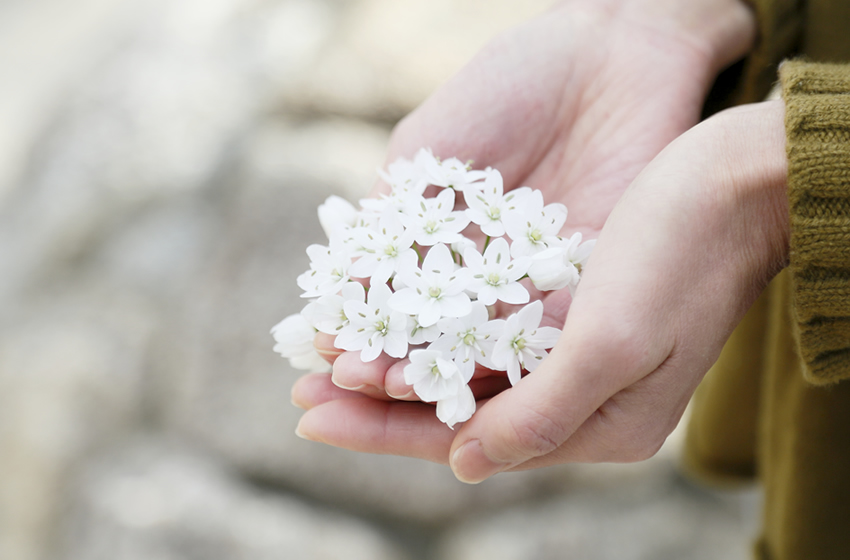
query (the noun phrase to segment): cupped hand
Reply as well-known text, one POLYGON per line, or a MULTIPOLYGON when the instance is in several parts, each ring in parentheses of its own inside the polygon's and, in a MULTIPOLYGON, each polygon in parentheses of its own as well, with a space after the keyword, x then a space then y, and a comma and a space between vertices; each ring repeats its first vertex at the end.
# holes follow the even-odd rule
MULTIPOLYGON (((547 202, 562 202, 570 208, 569 229, 595 238, 617 200, 637 175, 668 143, 697 122, 706 91, 717 71, 746 51, 753 36, 751 14, 736 1, 695 2, 685 11, 674 2, 655 1, 639 2, 568 2, 497 39, 460 73, 396 127, 391 140, 388 161, 400 156, 410 157, 419 147, 430 146, 437 155, 473 159, 477 167, 492 166, 502 171, 507 189, 526 184, 543 190, 547 202)), ((363 365, 355 354, 346 353, 336 358, 333 381, 350 392, 331 385, 328 376, 310 375, 295 384, 293 400, 309 410, 298 428, 304 436, 357 450, 405 454, 446 462, 454 435, 435 419, 432 406, 388 401, 387 395, 402 399, 414 398, 403 383, 400 364, 387 358, 363 365), (410 446, 412 432, 421 443, 410 446), (378 440, 373 428, 384 426, 378 440), (397 433, 392 427, 408 426, 397 433)), ((553 294, 545 300, 546 322, 561 327, 571 300, 567 292, 553 294)), ((524 380, 513 390, 482 406, 474 419, 528 383, 524 380)), ((476 392, 480 395, 494 395, 504 388, 492 383, 476 392)), ((335 358, 331 343, 318 341, 335 358)), ((469 431, 465 427, 458 435, 458 442, 469 431)), ((552 353, 561 354, 560 344, 552 353)), ((480 422, 469 421, 470 429, 480 422)))

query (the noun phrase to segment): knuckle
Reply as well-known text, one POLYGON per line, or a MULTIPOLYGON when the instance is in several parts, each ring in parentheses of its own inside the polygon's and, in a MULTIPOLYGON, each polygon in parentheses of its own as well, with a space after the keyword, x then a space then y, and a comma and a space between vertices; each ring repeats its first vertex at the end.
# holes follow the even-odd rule
POLYGON ((516 450, 525 455, 542 456, 552 452, 559 447, 564 438, 565 429, 561 423, 553 418, 536 410, 528 409, 521 422, 511 421, 513 431, 516 450))

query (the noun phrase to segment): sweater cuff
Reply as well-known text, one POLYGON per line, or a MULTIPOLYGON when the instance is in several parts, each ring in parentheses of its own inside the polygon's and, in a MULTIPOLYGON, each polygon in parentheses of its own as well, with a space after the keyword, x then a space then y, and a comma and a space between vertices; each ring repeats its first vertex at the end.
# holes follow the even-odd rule
POLYGON ((783 64, 780 73, 786 107, 787 154, 789 159, 788 186, 791 232, 790 266, 793 279, 796 317, 796 336, 807 380, 820 385, 834 383, 850 377, 850 66, 789 61, 783 64))

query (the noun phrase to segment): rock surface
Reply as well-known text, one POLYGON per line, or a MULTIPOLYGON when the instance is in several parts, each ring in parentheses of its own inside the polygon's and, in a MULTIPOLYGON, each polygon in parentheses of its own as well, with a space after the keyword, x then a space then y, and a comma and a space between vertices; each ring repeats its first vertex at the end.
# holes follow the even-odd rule
POLYGON ((141 443, 132 446, 87 468, 71 502, 66 524, 60 536, 58 560, 274 560, 285 558, 304 560, 407 560, 407 555, 377 530, 365 523, 281 494, 264 492, 248 486, 207 458, 187 451, 184 444, 178 450, 161 444, 141 443))

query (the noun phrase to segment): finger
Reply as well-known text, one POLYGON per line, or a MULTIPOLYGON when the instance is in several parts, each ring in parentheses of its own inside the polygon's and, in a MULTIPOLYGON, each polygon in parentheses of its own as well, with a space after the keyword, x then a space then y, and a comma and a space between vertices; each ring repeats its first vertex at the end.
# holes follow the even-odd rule
POLYGON ((333 366, 332 382, 342 389, 361 392, 375 398, 389 398, 386 393, 384 381, 387 370, 399 360, 382 353, 374 360, 370 362, 362 362, 360 352, 345 352, 336 359, 333 366))
POLYGON ((330 401, 315 407, 306 412, 299 421, 296 433, 303 438, 360 452, 400 455, 424 459, 443 464, 448 463, 448 452, 455 433, 437 419, 432 405, 420 403, 384 402, 362 398, 330 401))
POLYGON ((684 369, 692 369, 675 352, 654 372, 613 396, 589 416, 587 420, 556 450, 543 456, 532 458, 511 470, 525 470, 569 462, 633 462, 645 460, 655 455, 681 418, 700 377, 685 375, 693 380, 690 384, 679 384, 684 369))
POLYGON ((404 378, 404 367, 411 362, 407 358, 392 365, 387 371, 384 380, 386 394, 397 400, 414 401, 418 401, 420 397, 417 397, 412 386, 407 384, 404 378))
POLYGON ((369 398, 360 392, 349 391, 338 387, 332 383, 330 374, 320 373, 304 375, 296 381, 291 391, 292 403, 297 407, 306 410, 333 400, 352 398, 369 398))
POLYGON ((337 357, 339 357, 344 351, 334 346, 335 336, 320 332, 316 332, 313 343, 314 347, 321 357, 326 360, 329 364, 333 365, 337 357))

